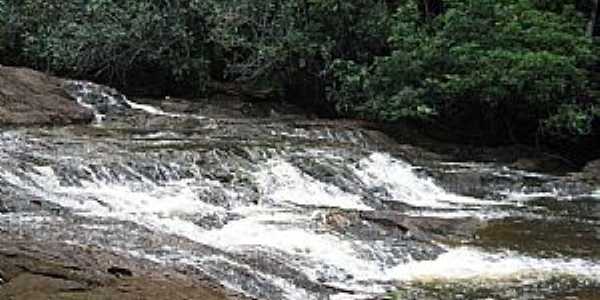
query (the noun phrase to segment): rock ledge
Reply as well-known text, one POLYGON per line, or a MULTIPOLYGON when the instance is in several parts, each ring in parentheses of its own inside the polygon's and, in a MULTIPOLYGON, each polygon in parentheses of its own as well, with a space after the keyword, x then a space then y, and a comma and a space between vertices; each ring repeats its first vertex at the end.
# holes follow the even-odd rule
POLYGON ((61 79, 49 76, 31 69, 0 66, 0 126, 59 126, 73 124, 89 123, 94 119, 93 112, 81 106, 68 95, 62 87, 64 83, 61 79))

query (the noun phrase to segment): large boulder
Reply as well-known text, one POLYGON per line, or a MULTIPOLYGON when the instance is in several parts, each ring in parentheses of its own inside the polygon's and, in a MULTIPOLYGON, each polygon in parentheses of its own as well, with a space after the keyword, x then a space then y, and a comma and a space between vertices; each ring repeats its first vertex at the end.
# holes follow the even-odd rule
POLYGON ((168 266, 108 251, 92 246, 76 245, 48 240, 34 240, 28 237, 18 236, 0 231, 0 294, 0 299, 29 300, 70 299, 108 299, 131 300, 144 299, 195 300, 249 300, 235 291, 227 290, 218 283, 207 277, 197 274, 186 275, 183 271, 168 266))
POLYGON ((63 88, 63 80, 53 77, 44 74, 30 69, 0 66, 0 126, 18 126, 45 125, 56 126, 91 122, 94 118, 93 112, 81 106, 66 93, 63 88))
POLYGON ((600 159, 596 160, 594 160, 587 163, 584 168, 583 171, 584 177, 589 180, 591 180, 595 182, 600 183, 600 159))

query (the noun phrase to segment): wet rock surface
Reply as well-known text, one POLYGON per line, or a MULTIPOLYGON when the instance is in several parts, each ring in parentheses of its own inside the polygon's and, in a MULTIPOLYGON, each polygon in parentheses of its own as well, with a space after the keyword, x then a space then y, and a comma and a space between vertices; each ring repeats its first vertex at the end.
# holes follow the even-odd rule
POLYGON ((0 233, 2 240, 0 247, 0 299, 30 300, 67 299, 202 299, 210 300, 243 299, 240 295, 230 295, 221 287, 207 280, 195 280, 190 277, 186 277, 167 267, 130 257, 121 256, 96 247, 70 245, 46 240, 42 241, 0 233), (110 270, 120 270, 116 274, 110 270))
POLYGON ((229 98, 217 103, 204 99, 129 99, 113 89, 84 82, 69 82, 64 86, 75 102, 95 112, 94 122, 88 126, 13 129, 0 131, 0 237, 7 237, 0 245, 19 255, 3 257, 6 267, 0 266, 1 290, 14 292, 26 284, 39 285, 46 295, 79 299, 139 299, 155 293, 155 299, 218 299, 222 296, 239 297, 240 293, 257 299, 371 299, 395 290, 407 299, 465 299, 490 297, 523 299, 536 294, 546 296, 588 294, 600 277, 598 231, 597 182, 582 179, 585 173, 549 174, 526 171, 540 168, 539 163, 512 154, 483 162, 455 161, 459 157, 490 158, 490 153, 434 151, 390 139, 373 124, 349 120, 319 120, 282 104, 246 103, 229 98), (59 266, 49 273, 30 266, 57 262, 59 266), (546 274, 560 274, 558 287, 547 288, 555 283, 546 274), (512 294, 503 292, 507 280, 514 288, 512 294))
POLYGON ((449 299, 453 300, 472 299, 524 300, 537 299, 566 300, 574 299, 581 300, 595 300, 600 298, 600 286, 594 283, 582 281, 572 277, 558 277, 542 281, 519 285, 509 282, 497 283, 501 286, 495 286, 477 281, 455 282, 430 282, 416 283, 399 288, 399 290, 382 297, 375 300, 393 300, 397 299, 418 300, 426 300, 449 299))
POLYGON ((600 259, 600 253, 600 228, 596 226, 591 226, 587 223, 575 220, 539 220, 517 219, 504 219, 490 222, 487 226, 477 231, 478 239, 476 243, 482 246, 490 248, 502 248, 538 256, 552 258, 566 257, 600 259))
POLYGON ((63 80, 48 76, 42 73, 28 69, 0 66, 0 125, 24 126, 37 125, 46 125, 55 126, 88 123, 94 119, 93 112, 77 104, 62 88, 63 80))
POLYGON ((582 174, 584 178, 597 182, 600 182, 600 160, 593 160, 595 161, 588 162, 584 168, 583 169, 582 174))
POLYGON ((334 211, 325 216, 326 224, 340 232, 351 233, 358 237, 367 238, 374 240, 383 240, 389 238, 396 241, 401 240, 412 240, 416 242, 423 242, 416 247, 419 248, 430 248, 433 254, 426 257, 427 259, 431 259, 444 252, 440 247, 429 243, 433 241, 456 244, 460 244, 463 241, 473 241, 476 230, 485 226, 485 222, 475 218, 451 219, 444 219, 429 217, 422 217, 412 216, 392 211, 376 211, 354 212, 334 211))

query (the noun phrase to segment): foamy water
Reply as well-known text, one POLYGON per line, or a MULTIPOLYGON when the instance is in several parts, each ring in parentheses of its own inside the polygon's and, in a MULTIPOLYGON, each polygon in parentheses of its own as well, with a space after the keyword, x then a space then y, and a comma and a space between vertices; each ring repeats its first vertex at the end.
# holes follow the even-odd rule
POLYGON ((506 251, 497 253, 488 253, 475 248, 462 247, 451 249, 434 260, 414 262, 397 266, 389 270, 390 277, 396 280, 409 281, 454 280, 476 279, 481 280, 505 280, 509 279, 532 280, 540 280, 560 275, 572 275, 596 280, 600 280, 600 266, 597 262, 581 259, 549 259, 535 258, 521 255, 515 252, 506 251))
POLYGON ((422 178, 415 175, 412 166, 405 162, 392 158, 389 154, 381 153, 375 153, 357 163, 359 167, 354 167, 354 171, 363 182, 368 186, 372 188, 384 188, 392 197, 390 200, 401 202, 415 207, 434 208, 448 208, 477 207, 495 204, 502 204, 498 202, 487 201, 470 197, 449 193, 438 186, 429 178, 422 178))
MULTIPOLYGON (((580 259, 544 259, 525 256, 512 252, 491 253, 475 248, 450 248, 434 260, 418 261, 409 257, 398 257, 393 251, 396 246, 377 241, 361 241, 343 233, 330 230, 323 221, 323 216, 330 210, 368 211, 373 209, 364 198, 371 196, 342 190, 337 186, 309 175, 297 167, 283 154, 262 160, 243 172, 248 175, 258 197, 256 203, 250 202, 234 185, 206 178, 190 164, 180 163, 176 168, 191 168, 186 178, 164 171, 165 180, 156 180, 127 167, 137 180, 131 180, 121 174, 112 174, 108 166, 101 176, 95 170, 87 170, 85 174, 92 174, 71 185, 61 183, 60 176, 52 166, 35 166, 25 173, 0 167, 0 178, 41 198, 71 209, 79 215, 97 218, 108 218, 133 222, 154 231, 184 237, 197 243, 212 246, 233 255, 242 256, 260 251, 287 258, 281 263, 303 274, 311 281, 342 289, 356 291, 355 295, 339 293, 332 299, 358 299, 384 292, 398 282, 442 280, 541 280, 558 274, 571 275, 600 280, 600 266, 597 262, 580 259), (223 220, 219 227, 201 227, 191 219, 207 215, 223 220), (217 197, 228 200, 221 202, 213 201, 217 197)), ((409 214, 450 218, 478 217, 485 218, 501 218, 509 216, 511 212, 488 210, 492 207, 506 203, 452 194, 439 187, 432 179, 416 175, 411 165, 386 153, 372 153, 355 162, 344 163, 344 157, 325 151, 317 151, 306 155, 341 161, 359 181, 362 191, 380 190, 385 200, 401 202, 420 209, 409 214)), ((200 257, 170 249, 182 257, 179 262, 197 266, 209 273, 216 271, 205 267, 213 262, 219 262, 254 272, 255 279, 268 282, 286 291, 285 299, 310 299, 310 293, 279 276, 252 269, 241 261, 222 256, 200 257)), ((161 115, 161 111, 128 103, 130 107, 161 115)), ((165 258, 140 252, 130 252, 159 262, 165 258)), ((530 197, 547 195, 513 195, 509 198, 517 202, 530 197)), ((223 282, 229 287, 244 291, 243 287, 225 278, 223 282)), ((37 222, 34 217, 22 222, 37 222)))
POLYGON ((300 169, 280 158, 266 162, 260 171, 254 174, 258 184, 259 189, 265 201, 273 201, 277 203, 290 203, 298 205, 311 206, 334 207, 349 209, 366 210, 371 210, 371 208, 363 203, 359 195, 355 195, 341 191, 338 187, 324 183, 303 173, 300 169))
POLYGON ((89 103, 86 99, 90 97, 102 98, 103 102, 102 106, 109 107, 123 107, 129 109, 138 110, 154 116, 162 116, 174 118, 190 118, 200 120, 206 119, 204 116, 192 114, 186 114, 166 112, 160 108, 147 104, 142 104, 128 99, 125 95, 119 94, 116 90, 89 82, 83 81, 72 81, 67 84, 78 88, 70 91, 71 94, 80 105, 93 111, 96 119, 96 123, 101 124, 107 118, 106 114, 100 113, 98 108, 93 103, 89 103))
POLYGON ((183 114, 166 112, 159 108, 146 104, 142 104, 129 100, 124 100, 131 108, 136 110, 140 110, 152 115, 163 116, 175 118, 192 118, 202 120, 207 118, 197 115, 183 114))

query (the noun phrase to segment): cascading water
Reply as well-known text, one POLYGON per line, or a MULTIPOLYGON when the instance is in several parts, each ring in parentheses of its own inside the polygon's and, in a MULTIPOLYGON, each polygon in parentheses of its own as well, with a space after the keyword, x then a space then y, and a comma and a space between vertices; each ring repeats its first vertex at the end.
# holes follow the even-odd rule
MULTIPOLYGON (((381 149, 376 134, 365 129, 324 126, 301 128, 296 120, 269 119, 232 121, 185 113, 168 112, 159 107, 130 101, 115 91, 88 83, 72 82, 71 92, 78 102, 95 110, 98 116, 95 126, 57 129, 10 130, 0 133, 0 206, 6 213, 0 216, 0 229, 27 233, 40 238, 61 240, 84 245, 94 245, 158 262, 192 267, 231 288, 261 299, 365 299, 377 297, 398 289, 414 299, 423 296, 428 282, 446 282, 456 284, 474 282, 488 289, 510 283, 517 286, 546 281, 559 276, 574 277, 582 287, 595 286, 600 277, 599 257, 547 257, 501 248, 491 248, 477 242, 468 225, 509 218, 542 219, 548 209, 528 202, 550 195, 557 199, 561 192, 554 177, 513 171, 492 165, 472 164, 442 164, 429 170, 449 177, 476 170, 481 178, 495 179, 483 196, 452 193, 430 177, 420 175, 422 170, 381 149), (32 209, 27 205, 32 199, 43 202, 42 209, 32 209)), ((567 200, 592 198, 591 191, 570 193, 567 200)), ((597 228, 599 219, 581 217, 590 227, 597 228)), ((557 291, 543 287, 538 292, 553 293, 557 291)))

